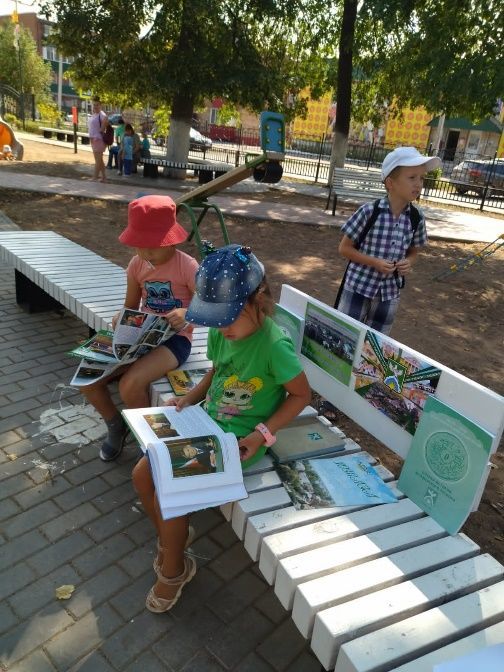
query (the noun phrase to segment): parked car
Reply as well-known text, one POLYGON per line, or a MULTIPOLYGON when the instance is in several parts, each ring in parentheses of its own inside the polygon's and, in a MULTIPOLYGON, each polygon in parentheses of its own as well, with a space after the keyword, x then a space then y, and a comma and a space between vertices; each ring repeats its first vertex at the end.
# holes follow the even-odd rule
POLYGON ((115 114, 108 115, 108 117, 110 124, 114 126, 119 124, 121 119, 123 119, 122 114, 117 113, 113 113, 115 114))
POLYGON ((204 151, 208 150, 212 148, 212 140, 205 136, 195 129, 191 127, 190 130, 190 149, 196 151, 204 151))
MULTIPOLYGON (((212 140, 205 136, 195 129, 191 127, 190 130, 190 150, 197 151, 205 151, 212 148, 212 140)), ((166 140, 164 136, 157 134, 157 130, 155 127, 152 132, 152 139, 157 146, 164 146, 166 140)))
POLYGON ((491 161, 475 160, 465 160, 455 166, 449 179, 450 184, 454 186, 457 193, 462 194, 469 192, 474 192, 481 196, 488 181, 489 186, 488 195, 499 195, 504 196, 504 160, 491 161))

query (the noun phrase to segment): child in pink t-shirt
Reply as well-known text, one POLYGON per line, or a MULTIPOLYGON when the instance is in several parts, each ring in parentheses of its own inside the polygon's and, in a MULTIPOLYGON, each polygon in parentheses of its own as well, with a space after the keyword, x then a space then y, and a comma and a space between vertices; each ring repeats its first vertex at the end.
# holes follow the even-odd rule
MULTIPOLYGON (((119 238, 122 243, 136 248, 136 254, 129 263, 127 270, 127 288, 124 307, 168 316, 170 324, 178 332, 120 373, 119 390, 122 401, 129 408, 149 407, 149 384, 168 371, 180 367, 190 354, 192 334, 192 328, 186 326, 185 313, 195 289, 195 276, 199 265, 194 258, 174 247, 187 239, 187 233, 176 219, 176 205, 169 196, 149 195, 133 200, 128 207, 128 226, 119 238)), ((122 451, 127 430, 121 415, 113 401, 108 387, 111 377, 80 388, 81 392, 103 417, 107 425, 108 433, 100 451, 100 458, 105 461, 115 460, 122 451)), ((116 325, 119 312, 112 321, 112 327, 116 325)))

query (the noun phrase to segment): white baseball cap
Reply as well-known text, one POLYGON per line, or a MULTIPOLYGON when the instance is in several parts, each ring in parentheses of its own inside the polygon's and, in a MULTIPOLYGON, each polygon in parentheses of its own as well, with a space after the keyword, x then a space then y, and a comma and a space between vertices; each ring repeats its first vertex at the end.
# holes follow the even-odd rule
POLYGON ((389 174, 397 167, 409 167, 425 165, 427 172, 441 166, 441 160, 437 157, 430 157, 422 155, 415 147, 398 147, 386 156, 382 165, 382 180, 384 181, 389 174))

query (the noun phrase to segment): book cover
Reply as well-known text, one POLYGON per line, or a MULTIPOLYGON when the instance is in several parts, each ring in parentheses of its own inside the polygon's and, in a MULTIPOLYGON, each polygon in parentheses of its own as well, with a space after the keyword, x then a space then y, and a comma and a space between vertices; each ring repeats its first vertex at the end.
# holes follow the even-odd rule
POLYGON ((159 407, 123 410, 122 414, 149 459, 158 499, 163 518, 167 519, 193 511, 248 497, 244 486, 237 439, 233 434, 224 432, 200 406, 191 406, 178 411, 173 407, 159 407))
POLYGON ((277 469, 280 477, 296 509, 314 509, 340 506, 365 505, 373 505, 396 502, 397 498, 388 486, 365 458, 357 455, 338 457, 324 457, 316 459, 298 460, 278 465, 277 469))
POLYGON ((108 330, 101 330, 81 344, 67 353, 72 356, 105 363, 115 362, 115 356, 113 352, 112 342, 113 338, 113 332, 108 330))
POLYGON ((275 310, 273 315, 273 319, 282 332, 292 341, 296 353, 300 353, 302 336, 304 328, 304 319, 287 310, 279 304, 275 304, 275 310))
POLYGON ((206 368, 207 369, 178 370, 168 371, 166 375, 174 393, 177 396, 182 396, 186 394, 198 384, 210 369, 206 368))
POLYGON ((403 466, 398 483, 399 489, 441 525, 449 534, 457 534, 473 507, 475 500, 482 491, 489 472, 489 458, 494 436, 481 427, 436 398, 431 396, 427 400, 409 451, 403 466))
POLYGON ((277 439, 274 445, 269 448, 270 453, 275 461, 280 463, 335 453, 344 449, 345 445, 345 438, 339 430, 334 431, 330 428, 315 418, 310 418, 304 421, 298 421, 295 426, 290 426, 279 430, 276 434, 277 439))

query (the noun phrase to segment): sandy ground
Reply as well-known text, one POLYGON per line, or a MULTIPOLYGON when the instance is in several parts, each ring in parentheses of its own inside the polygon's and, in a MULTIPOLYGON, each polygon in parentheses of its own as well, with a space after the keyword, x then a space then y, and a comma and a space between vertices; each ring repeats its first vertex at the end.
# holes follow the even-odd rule
MULTIPOLYGON (((398 340, 501 394, 504 390, 502 359, 504 340, 504 282, 502 250, 467 270, 453 274, 440 281, 433 278, 462 259, 481 250, 484 245, 433 241, 423 253, 407 283, 392 334, 398 340)), ((231 241, 250 245, 266 266, 274 294, 278 296, 282 283, 288 283, 332 305, 345 264, 336 254, 341 234, 337 230, 302 225, 254 221, 229 217, 226 221, 231 241)), ((113 203, 5 190, 0 195, 0 208, 24 230, 54 230, 123 266, 130 260, 130 251, 118 244, 117 237, 126 224, 126 206, 113 203)), ((483 548, 504 563, 504 453, 500 451, 493 458, 494 465, 479 510, 470 516, 463 530, 483 548)), ((25 160, 17 164, 0 162, 0 169, 85 179, 91 178, 92 155, 82 151, 76 156, 72 150, 26 141, 25 160)), ((367 448, 397 475, 401 465, 398 458, 342 414, 338 414, 337 423, 350 436, 367 448)), ((271 202, 286 199, 290 202, 321 207, 320 199, 288 195, 272 190, 262 195, 250 194, 250 198, 263 198, 271 202)), ((219 243, 220 237, 216 221, 210 219, 204 223, 203 237, 219 243)), ((169 181, 159 180, 159 188, 172 188, 169 181)), ((187 244, 181 248, 195 254, 194 248, 187 244)))

